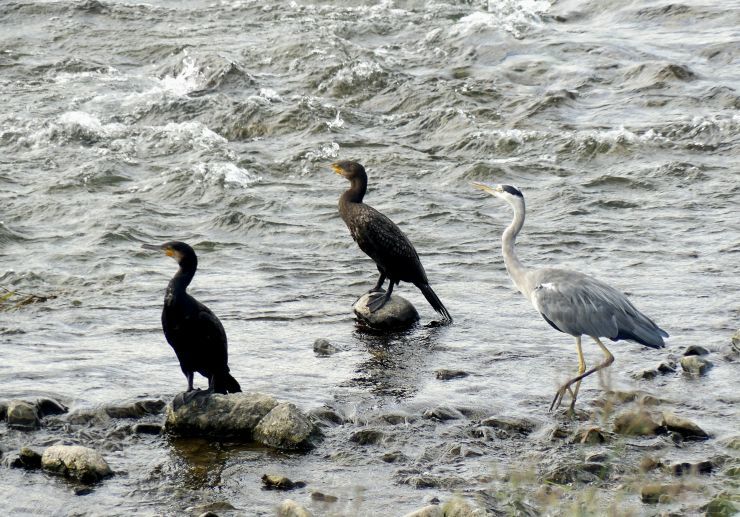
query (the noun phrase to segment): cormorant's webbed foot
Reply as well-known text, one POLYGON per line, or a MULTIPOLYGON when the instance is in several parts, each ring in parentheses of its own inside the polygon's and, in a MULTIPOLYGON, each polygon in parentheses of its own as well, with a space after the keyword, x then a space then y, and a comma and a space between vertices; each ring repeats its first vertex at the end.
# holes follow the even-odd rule
POLYGON ((372 299, 368 301, 367 306, 371 313, 375 312, 384 306, 390 298, 390 292, 385 292, 376 293, 372 299))

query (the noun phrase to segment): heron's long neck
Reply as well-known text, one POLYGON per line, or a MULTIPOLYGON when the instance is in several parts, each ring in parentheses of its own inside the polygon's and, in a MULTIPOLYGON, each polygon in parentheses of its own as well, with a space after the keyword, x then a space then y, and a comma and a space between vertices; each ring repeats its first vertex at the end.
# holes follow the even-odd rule
POLYGON ((523 199, 512 204, 514 211, 514 219, 504 232, 502 238, 502 252, 506 268, 515 285, 525 296, 529 296, 531 289, 526 280, 527 269, 523 265, 516 254, 515 247, 516 238, 523 226, 525 218, 525 207, 523 199))

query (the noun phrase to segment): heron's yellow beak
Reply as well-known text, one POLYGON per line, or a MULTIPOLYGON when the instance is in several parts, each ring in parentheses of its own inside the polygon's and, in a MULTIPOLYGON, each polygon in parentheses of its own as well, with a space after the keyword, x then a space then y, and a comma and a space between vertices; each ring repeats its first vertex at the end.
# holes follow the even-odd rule
POLYGON ((335 173, 342 176, 345 176, 346 173, 344 169, 336 163, 334 163, 333 165, 332 163, 332 168, 335 173))
POLYGON ((481 190, 490 194, 493 195, 498 192, 501 192, 501 186, 494 186, 478 182, 472 182, 473 187, 479 190, 481 190))

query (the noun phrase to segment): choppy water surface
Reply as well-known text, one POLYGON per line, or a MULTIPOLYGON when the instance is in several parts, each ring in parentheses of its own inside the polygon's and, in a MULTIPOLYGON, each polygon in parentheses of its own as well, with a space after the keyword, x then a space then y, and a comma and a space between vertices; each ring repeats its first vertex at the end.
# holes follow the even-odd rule
MULTIPOLYGON (((267 4, 249 1, 128 2, 88 1, 8 1, 0 9, 0 288, 54 298, 0 312, 0 384, 5 398, 59 397, 75 410, 144 398, 170 399, 187 384, 158 325, 163 290, 176 264, 140 250, 140 243, 184 239, 198 251, 201 266, 190 291, 218 313, 229 335, 231 369, 244 388, 273 394, 308 409, 327 406, 348 417, 347 424, 327 428, 324 444, 307 455, 282 455, 259 449, 115 434, 126 422, 23 433, 0 426, 0 446, 8 455, 26 443, 40 447, 61 439, 101 448, 118 474, 81 497, 62 479, 0 467, 0 505, 11 513, 180 513, 210 506, 222 514, 270 515, 284 494, 259 490, 262 472, 279 472, 309 485, 289 495, 319 515, 399 515, 456 492, 477 497, 489 510, 571 512, 576 506, 644 515, 662 511, 696 512, 717 493, 738 487, 718 470, 670 503, 644 506, 631 486, 638 460, 647 450, 667 462, 736 456, 721 440, 738 429, 738 364, 721 355, 738 326, 740 162, 740 8, 736 2, 497 1, 267 4), (499 235, 512 216, 507 207, 469 187, 472 180, 517 184, 524 191, 530 212, 520 242, 521 258, 530 265, 561 265, 589 272, 621 288, 672 336, 665 351, 615 343, 611 387, 646 391, 666 400, 666 408, 699 423, 715 438, 678 449, 667 438, 618 440, 615 446, 588 450, 547 438, 548 429, 568 419, 545 413, 555 387, 578 368, 572 338, 549 329, 506 277, 499 249, 499 235), (356 159, 366 165, 371 181, 366 200, 400 224, 418 248, 433 286, 456 320, 453 326, 384 337, 356 330, 349 306, 375 282, 375 265, 356 248, 335 209, 345 183, 328 166, 335 159, 356 159), (626 463, 601 484, 544 491, 537 470, 602 448, 626 463), (700 380, 678 373, 640 381, 632 376, 693 344, 709 347, 715 367, 700 380), (526 439, 474 436, 475 420, 494 414, 538 421, 538 431, 526 439), (421 418, 425 410, 442 405, 465 410, 465 418, 444 422, 421 418), (384 444, 359 446, 348 438, 366 426, 384 432, 384 444), (311 344, 325 337, 342 350, 329 358, 315 357, 311 344), (438 368, 464 369, 472 375, 443 383, 434 377, 438 368), (309 498, 315 489, 339 497, 333 505, 309 498), (402 452, 394 464, 380 459, 389 450, 402 452), (505 473, 520 472, 515 494, 505 473)), ((594 376, 583 385, 580 407, 591 410, 602 392, 594 376)), ((416 304, 427 322, 435 315, 412 285, 397 290, 416 304)), ((599 361, 600 351, 588 344, 587 361, 599 361)), ((667 476, 659 471, 645 476, 659 482, 667 476)))

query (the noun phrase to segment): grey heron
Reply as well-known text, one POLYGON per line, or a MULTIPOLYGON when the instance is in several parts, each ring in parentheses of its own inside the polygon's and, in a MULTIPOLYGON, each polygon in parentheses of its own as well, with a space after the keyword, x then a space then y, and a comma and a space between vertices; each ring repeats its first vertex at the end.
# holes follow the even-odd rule
POLYGON ((509 185, 491 185, 475 182, 473 186, 507 202, 513 208, 514 216, 512 223, 505 230, 502 237, 502 252, 506 268, 516 287, 532 304, 549 325, 557 330, 575 337, 579 363, 578 375, 569 380, 558 389, 550 407, 550 411, 560 406, 566 390, 572 395, 571 410, 573 410, 582 379, 612 364, 614 357, 599 338, 606 337, 614 341, 623 339, 633 341, 651 348, 661 348, 665 346, 663 338, 669 335, 635 307, 625 295, 611 286, 592 277, 575 271, 551 268, 529 269, 522 264, 515 252, 515 241, 525 221, 525 204, 523 195, 517 188, 509 185), (587 371, 581 347, 582 335, 590 336, 603 351, 606 360, 587 371))

